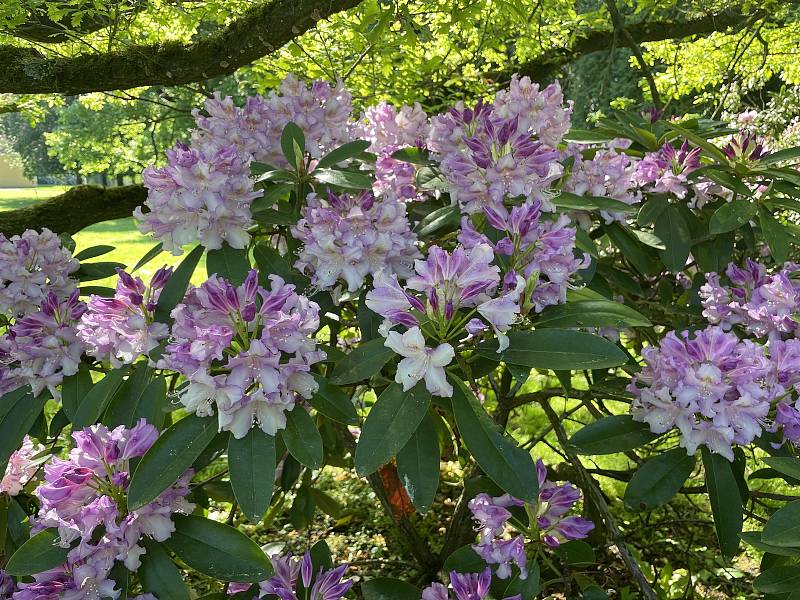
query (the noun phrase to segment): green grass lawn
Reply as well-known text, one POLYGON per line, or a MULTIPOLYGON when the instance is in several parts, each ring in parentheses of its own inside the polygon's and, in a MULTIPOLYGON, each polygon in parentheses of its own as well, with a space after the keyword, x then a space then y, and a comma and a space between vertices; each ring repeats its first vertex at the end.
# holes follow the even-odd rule
MULTIPOLYGON (((156 242, 138 231, 132 218, 126 218, 97 223, 73 235, 76 245, 76 253, 91 246, 104 245, 114 246, 115 250, 91 261, 113 261, 122 263, 131 268, 156 242)), ((62 186, 42 186, 33 188, 0 188, 0 211, 12 210, 40 202, 63 192, 66 188, 62 186)), ((177 265, 184 256, 175 257, 165 251, 135 273, 146 282, 158 268, 164 265, 177 265)), ((205 279, 204 257, 194 274, 193 282, 197 284, 205 279)), ((115 278, 88 282, 89 285, 113 286, 115 278)))

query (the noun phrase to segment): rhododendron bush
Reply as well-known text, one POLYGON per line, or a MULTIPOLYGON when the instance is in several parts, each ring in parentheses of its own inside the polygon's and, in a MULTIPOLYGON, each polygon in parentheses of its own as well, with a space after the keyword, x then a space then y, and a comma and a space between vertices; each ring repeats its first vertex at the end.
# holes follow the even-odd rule
POLYGON ((95 260, 112 249, 97 246, 73 255, 71 240, 43 229, 0 239, 0 596, 21 600, 125 598, 185 599, 198 594, 337 600, 347 595, 408 600, 561 597, 666 597, 658 571, 624 532, 637 518, 688 494, 713 523, 705 543, 718 549, 722 568, 749 546, 764 555, 755 589, 787 599, 800 582, 800 509, 790 488, 800 477, 800 340, 800 265, 793 262, 800 197, 799 149, 774 150, 769 140, 725 123, 648 113, 620 113, 591 130, 570 129, 570 110, 557 83, 543 87, 517 76, 494 99, 428 116, 419 105, 355 107, 345 85, 286 78, 276 92, 238 104, 217 94, 195 112, 197 129, 142 174, 149 198, 134 214, 139 229, 157 244, 134 266, 95 260), (317 481, 325 470, 364 478, 392 524, 384 533, 402 549, 414 578, 362 577, 320 539, 306 539, 303 546, 258 545, 253 528, 288 511, 293 528, 304 529, 317 511, 337 513, 317 481), (164 253, 185 254, 178 266, 140 274, 164 253), (534 433, 515 423, 519 414, 538 416, 548 427, 534 433), (623 498, 608 494, 608 478, 627 482, 623 498), (114 273, 115 289, 90 283, 114 273), (624 469, 597 468, 611 454, 624 469), (457 472, 457 480, 440 481, 440 469, 457 472), (204 254, 207 276, 196 272, 204 254))

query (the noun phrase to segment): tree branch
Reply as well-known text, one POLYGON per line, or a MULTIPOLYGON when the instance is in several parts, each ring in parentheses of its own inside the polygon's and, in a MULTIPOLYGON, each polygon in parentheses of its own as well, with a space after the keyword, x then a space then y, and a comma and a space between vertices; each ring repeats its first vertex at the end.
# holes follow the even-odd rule
POLYGON ((134 185, 106 188, 96 186, 81 185, 72 188, 60 195, 26 208, 0 212, 0 233, 9 236, 22 233, 29 228, 47 228, 56 233, 73 234, 90 225, 104 221, 131 216, 134 209, 144 203, 148 194, 142 185, 134 185))
POLYGON ((178 85, 226 75, 274 51, 309 29, 319 20, 359 4, 362 0, 329 0, 325 2, 310 0, 268 0, 257 4, 223 29, 191 44, 173 43, 132 46, 123 50, 106 53, 86 53, 67 58, 46 56, 34 49, 7 45, 0 46, 0 92, 24 94, 33 93, 56 93, 70 95, 156 85, 178 85))
MULTIPOLYGON (((40 43, 61 43, 69 41, 73 35, 84 35, 101 30, 113 24, 113 19, 107 15, 100 15, 94 16, 90 13, 82 16, 77 26, 71 24, 71 19, 80 11, 84 11, 89 8, 87 2, 82 5, 69 6, 60 16, 56 22, 48 15, 46 10, 39 9, 29 13, 27 21, 14 27, 9 33, 16 37, 40 43)), ((117 7, 121 15, 128 16, 141 11, 146 7, 146 0, 118 0, 119 3, 117 7)))

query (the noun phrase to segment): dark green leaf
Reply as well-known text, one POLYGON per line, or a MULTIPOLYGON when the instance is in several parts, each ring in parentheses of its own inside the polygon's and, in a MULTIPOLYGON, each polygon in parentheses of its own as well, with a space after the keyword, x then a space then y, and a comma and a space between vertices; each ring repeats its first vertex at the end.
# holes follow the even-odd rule
POLYGON ((800 556, 800 548, 780 547, 765 543, 762 538, 762 531, 749 531, 740 533, 740 539, 760 550, 763 552, 773 554, 779 556, 784 556, 791 557, 800 556))
POLYGON ((262 225, 294 226, 298 219, 293 213, 283 211, 271 208, 267 208, 253 213, 253 220, 262 225))
POLYGON ((668 199, 664 196, 657 195, 659 196, 649 196, 643 200, 641 207, 637 216, 638 225, 643 227, 655 223, 658 218, 663 211, 669 204, 668 199))
POLYGON ((172 320, 170 314, 177 304, 181 302, 186 292, 187 287, 197 265, 205 250, 202 245, 198 245, 186 256, 167 281, 165 286, 161 292, 155 312, 154 317, 157 321, 170 324, 172 320))
POLYGON ((774 513, 764 527, 762 534, 762 541, 768 544, 780 547, 800 547, 800 501, 795 501, 787 504, 774 513))
POLYGON ((129 428, 133 426, 137 420, 133 417, 147 389, 153 375, 153 369, 148 366, 148 361, 141 361, 125 382, 121 384, 113 395, 103 418, 103 423, 110 426, 124 425, 129 428))
POLYGON ((91 374, 88 365, 82 362, 79 366, 78 372, 73 375, 64 378, 62 385, 62 407, 69 420, 73 419, 78 407, 87 393, 91 389, 93 384, 91 374))
POLYGON ((406 444, 414 433, 427 412, 432 397, 425 387, 424 383, 420 382, 410 390, 404 392, 400 384, 393 383, 384 390, 370 411, 362 428, 354 458, 356 472, 361 476, 369 475, 393 458, 406 444))
POLYGON ((122 383, 124 376, 130 371, 128 365, 112 370, 91 387, 79 404, 71 421, 75 430, 81 429, 97 423, 109 404, 112 398, 122 383))
POLYGON ((768 154, 759 160, 759 165, 773 165, 782 162, 791 160, 800 157, 800 147, 791 147, 793 148, 788 148, 774 152, 768 154))
POLYGON ((317 169, 331 167, 359 155, 365 151, 370 147, 371 143, 365 140, 353 140, 333 150, 318 160, 317 169))
POLYGON ((330 169, 315 169, 312 174, 317 181, 347 189, 362 190, 371 189, 372 185, 372 179, 365 173, 347 170, 330 169))
POLYGON ((421 591, 416 587, 411 584, 399 579, 381 577, 366 581, 362 584, 361 589, 364 600, 419 600, 421 596, 421 591))
POLYGON ((675 205, 668 205, 657 219, 654 230, 659 239, 663 241, 666 248, 658 252, 663 263, 670 271, 675 272, 681 271, 685 266, 690 252, 691 236, 688 226, 675 205))
POLYGON ((635 229, 631 229, 630 232, 642 243, 652 248, 659 250, 666 250, 666 246, 664 241, 656 235, 646 231, 635 229))
POLYGON ((362 344, 337 363, 330 378, 330 382, 337 385, 345 385, 355 383, 366 379, 379 372, 384 365, 391 359, 395 352, 384 346, 384 338, 377 338, 362 344))
POLYGON ((305 150, 305 137, 301 128, 296 124, 292 122, 288 122, 284 128, 281 135, 280 143, 283 154, 290 165, 297 168, 302 164, 305 150))
POLYGON ((654 250, 644 245, 629 231, 624 228, 618 223, 613 223, 604 226, 604 230, 608 236, 624 257, 627 260, 642 274, 650 276, 656 275, 660 270, 660 263, 655 255, 654 250))
POLYGON ((144 591, 158 596, 159 600, 189 600, 189 594, 180 571, 168 554, 159 543, 146 537, 143 540, 146 552, 141 558, 141 566, 137 572, 144 591))
POLYGON ((728 232, 730 233, 717 235, 713 239, 702 242, 693 246, 692 253, 701 269, 705 272, 723 272, 732 259, 733 245, 735 237, 735 232, 728 232))
MULTIPOLYGON (((108 417, 109 425, 122 424, 130 428, 137 423, 140 419, 144 419, 159 430, 163 427, 165 418, 164 408, 167 402, 167 384, 164 376, 159 376, 139 388, 133 387, 128 388, 125 394, 115 396, 115 404, 118 397, 122 398, 117 411, 108 417)), ((114 407, 113 403, 110 409, 114 407)))
POLYGON ((312 563, 316 568, 323 567, 327 569, 335 568, 334 567, 331 551, 325 540, 319 540, 310 548, 310 552, 312 563))
POLYGON ((775 219, 771 212, 761 205, 758 209, 760 223, 763 236, 769 247, 773 258, 777 264, 784 262, 787 258, 789 247, 790 236, 785 226, 775 219))
POLYGON ((331 385, 323 378, 318 375, 315 378, 319 386, 317 393, 309 400, 309 404, 321 414, 340 423, 351 425, 355 425, 359 423, 358 416, 354 406, 350 399, 339 387, 331 385))
POLYGON ((115 246, 105 245, 97 245, 86 248, 73 256, 73 258, 79 261, 83 261, 103 255, 115 250, 115 246))
POLYGON ((93 295, 102 297, 106 298, 110 298, 114 297, 116 290, 113 288, 102 286, 80 286, 80 295, 85 297, 93 295))
POLYGON ((309 492, 314 502, 315 506, 321 510, 324 513, 335 519, 340 519, 344 513, 344 508, 338 501, 328 494, 321 490, 316 488, 309 488, 309 492))
POLYGON ((421 514, 425 514, 432 505, 439 481, 440 463, 440 452, 435 425, 432 417, 429 413, 424 416, 418 427, 409 440, 397 454, 397 473, 413 504, 421 514))
POLYGON ((457 205, 448 205, 441 208, 434 210, 429 213, 419 222, 415 228, 415 232, 421 237, 425 237, 437 232, 446 227, 450 230, 458 227, 460 220, 460 212, 457 205))
POLYGON ((527 566, 528 576, 524 579, 519 578, 519 573, 515 573, 510 579, 502 580, 493 576, 492 589, 498 589, 498 593, 492 597, 499 598, 507 598, 515 596, 519 596, 522 600, 531 600, 539 593, 541 588, 540 575, 540 568, 538 562, 528 562, 527 566))
POLYGON ((619 328, 643 326, 651 326, 651 322, 635 310, 621 303, 605 300, 585 300, 547 307, 540 315, 536 321, 536 327, 568 328, 573 327, 610 327, 619 328))
POLYGON ((0 473, 5 473, 9 458, 20 447, 25 436, 42 413, 45 404, 49 396, 45 391, 35 398, 29 393, 20 396, 2 418, 0 422, 0 473))
POLYGON ((551 199, 552 204, 563 210, 604 211, 618 213, 637 213, 638 207, 627 204, 621 201, 605 197, 587 196, 583 196, 563 191, 557 196, 551 199))
POLYGON ((124 268, 124 264, 117 262, 96 262, 92 263, 82 263, 79 269, 74 275, 80 282, 102 279, 109 277, 116 276, 116 268, 124 268))
POLYGON ((609 454, 626 451, 639 447, 656 439, 658 436, 650 431, 648 424, 634 421, 630 415, 615 415, 602 418, 584 427, 573 435, 568 442, 579 454, 594 455, 609 454))
POLYGON ((63 548, 59 546, 60 537, 57 529, 47 529, 38 533, 25 542, 9 559, 4 569, 8 574, 17 576, 34 575, 54 568, 66 562, 69 547, 63 548))
POLYGON ((225 581, 246 582, 256 583, 269 578, 274 571, 267 557, 257 544, 244 534, 230 526, 198 516, 178 515, 173 516, 175 531, 166 543, 171 550, 190 567, 208 576, 225 581))
POLYGON ((131 271, 131 273, 136 271, 143 266, 148 263, 152 260, 157 256, 163 252, 163 242, 159 242, 155 245, 143 255, 135 265, 131 271))
POLYGON ((765 593, 780 593, 795 592, 800 590, 800 565, 781 565, 770 568, 759 575, 753 582, 754 588, 765 593))
POLYGON ((685 448, 676 448, 657 456, 644 463, 634 474, 626 489, 624 500, 626 505, 634 510, 650 510, 655 507, 665 504, 670 501, 691 474, 695 464, 695 457, 687 454, 685 448))
POLYGON ((705 151, 707 155, 715 159, 720 163, 727 164, 727 158, 723 152, 718 148, 701 136, 694 132, 675 123, 669 122, 665 122, 668 127, 679 134, 681 137, 690 141, 695 145, 700 147, 705 151))
POLYGON ((396 151, 391 155, 394 159, 422 166, 429 166, 435 163, 432 162, 429 154, 426 150, 415 147, 407 147, 396 151))
POLYGON ((201 418, 190 414, 165 430, 159 438, 138 463, 128 490, 128 509, 135 510, 152 501, 175 482, 194 462, 217 435, 218 427, 217 419, 213 417, 201 418))
POLYGON ((536 501, 539 489, 535 466, 529 453, 516 445, 514 441, 502 435, 469 389, 459 380, 453 380, 455 384, 452 400, 453 410, 457 426, 465 445, 483 471, 499 486, 514 497, 532 502, 536 501))
POLYGON ((487 564, 474 550, 471 545, 466 545, 454 551, 445 561, 442 569, 447 572, 454 571, 461 573, 479 573, 486 569, 487 564))
POLYGON ((729 232, 739 228, 754 218, 758 207, 756 203, 746 199, 739 199, 725 203, 714 212, 709 223, 709 232, 713 235, 729 232))
POLYGON ((276 460, 275 437, 267 434, 257 428, 251 428, 245 437, 239 440, 230 435, 228 450, 228 464, 231 484, 237 501, 245 516, 253 523, 259 523, 270 503, 274 487, 276 460))
POLYGON ((723 556, 730 558, 736 553, 739 543, 739 537, 743 522, 743 512, 739 488, 730 462, 725 458, 717 454, 711 453, 706 447, 701 448, 707 488, 717 536, 723 556))
POLYGON ((481 344, 478 350, 480 354, 494 360, 535 368, 559 370, 599 369, 621 365, 628 361, 628 357, 612 342, 594 334, 572 330, 550 329, 541 330, 509 332, 509 347, 502 353, 498 355, 496 341, 481 344))
POLYGON ((299 273, 290 266, 287 260, 265 242, 261 242, 255 245, 253 252, 253 257, 258 267, 260 284, 266 288, 270 288, 269 275, 274 274, 279 276, 285 280, 285 282, 294 284, 298 292, 302 292, 308 285, 309 281, 306 277, 299 273))
POLYGON ((800 459, 792 457, 770 457, 763 459, 764 462, 777 471, 790 477, 797 480, 800 480, 800 459))
POLYGON ((286 427, 281 432, 282 438, 290 454, 304 465, 312 469, 319 469, 323 463, 323 446, 320 434, 313 420, 301 405, 296 404, 293 410, 285 413, 286 417, 286 427))
POLYGON ((246 249, 236 249, 229 246, 227 242, 223 242, 222 248, 208 251, 206 259, 206 266, 209 277, 215 274, 227 280, 235 286, 241 285, 244 281, 251 268, 247 255, 246 249))

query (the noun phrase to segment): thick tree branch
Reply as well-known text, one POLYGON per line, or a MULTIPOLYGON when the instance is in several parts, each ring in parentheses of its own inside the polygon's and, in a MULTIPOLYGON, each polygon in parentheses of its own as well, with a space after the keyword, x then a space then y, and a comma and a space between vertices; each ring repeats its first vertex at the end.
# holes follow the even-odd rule
POLYGON ((84 54, 68 58, 46 56, 34 49, 6 45, 0 47, 0 92, 25 94, 30 93, 54 93, 74 95, 90 92, 126 89, 143 86, 184 84, 229 74, 284 45, 310 28, 319 20, 357 5, 362 0, 329 0, 325 2, 310 0, 268 0, 255 5, 225 28, 192 44, 172 43, 131 47, 110 53, 84 54))
MULTIPOLYGON (((642 43, 682 38, 698 35, 707 35, 714 32, 740 29, 757 11, 745 12, 739 7, 724 10, 717 14, 682 20, 645 21, 628 25, 624 29, 627 34, 617 39, 617 46, 628 47, 642 43)), ((616 32, 612 30, 596 30, 587 32, 570 47, 553 49, 536 58, 517 67, 515 71, 522 76, 526 75, 535 80, 540 80, 551 76, 560 68, 580 57, 591 53, 608 49, 612 45, 616 32)))
POLYGON ((129 217, 135 208, 146 201, 146 189, 141 185, 133 185, 109 188, 81 185, 72 188, 60 195, 26 208, 0 212, 0 233, 9 236, 21 233, 29 228, 48 228, 56 233, 64 233, 73 234, 90 225, 113 219, 129 217))
MULTIPOLYGON (((95 32, 110 26, 114 23, 114 18, 109 15, 102 15, 92 16, 88 3, 67 7, 57 22, 52 19, 46 10, 38 10, 29 14, 27 21, 15 27, 8 33, 20 38, 40 43, 62 43, 70 40, 72 36, 95 32), (76 26, 71 22, 76 13, 89 9, 89 14, 81 18, 76 26)), ((118 0, 116 7, 119 16, 128 17, 135 13, 142 11, 146 6, 146 0, 118 0)))

